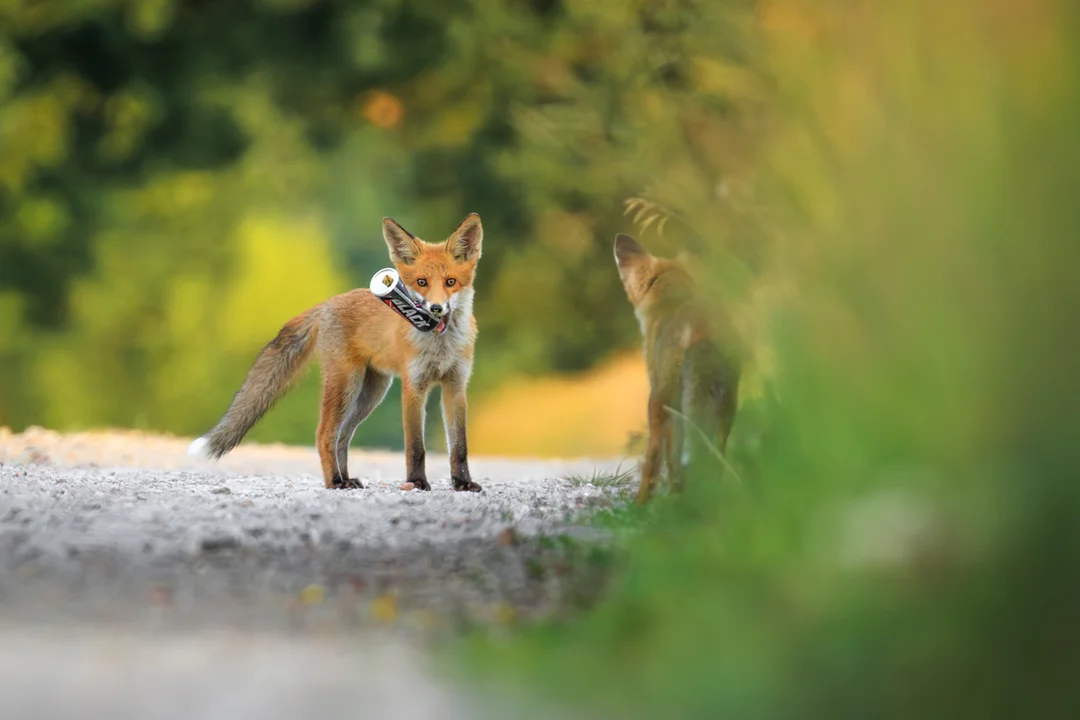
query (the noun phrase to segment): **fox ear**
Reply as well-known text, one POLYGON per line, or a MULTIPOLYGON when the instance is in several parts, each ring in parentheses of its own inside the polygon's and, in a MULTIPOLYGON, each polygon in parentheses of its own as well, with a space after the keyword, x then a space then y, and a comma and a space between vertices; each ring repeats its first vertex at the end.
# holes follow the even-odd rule
POLYGON ((391 218, 383 217, 383 237, 389 249, 391 259, 395 262, 400 262, 406 265, 412 264, 419 255, 419 246, 414 236, 391 218))
POLYGON ((621 269, 626 268, 635 261, 648 256, 648 252, 633 238, 628 235, 620 233, 616 236, 614 244, 614 254, 617 266, 621 269))
POLYGON ((472 213, 465 218, 447 241, 446 248, 454 259, 460 262, 464 262, 478 259, 481 255, 483 233, 480 215, 472 213))

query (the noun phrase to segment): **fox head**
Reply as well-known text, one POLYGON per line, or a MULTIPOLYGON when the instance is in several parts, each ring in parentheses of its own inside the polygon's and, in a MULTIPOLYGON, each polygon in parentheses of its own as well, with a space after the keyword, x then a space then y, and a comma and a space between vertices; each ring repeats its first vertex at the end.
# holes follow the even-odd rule
POLYGON ((458 314, 464 318, 472 314, 473 284, 477 263, 480 258, 483 232, 479 215, 472 213, 464 219, 444 243, 428 243, 413 235, 389 217, 383 219, 383 235, 389 249, 391 259, 402 281, 414 294, 422 299, 424 309, 441 320, 434 332, 442 333, 458 314))
POLYGON ((655 304, 684 298, 692 291, 694 284, 684 256, 674 259, 663 258, 652 255, 633 238, 625 234, 620 234, 615 238, 614 249, 615 259, 619 274, 630 302, 640 316, 655 304))

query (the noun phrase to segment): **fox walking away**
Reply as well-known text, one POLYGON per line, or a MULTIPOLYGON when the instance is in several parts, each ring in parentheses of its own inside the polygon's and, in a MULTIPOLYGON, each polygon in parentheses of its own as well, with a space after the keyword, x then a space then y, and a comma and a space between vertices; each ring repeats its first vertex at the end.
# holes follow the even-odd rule
POLYGON ((363 488, 362 483, 348 474, 347 451, 356 428, 382 402, 395 376, 401 380, 407 485, 430 491, 425 465, 424 412, 428 392, 437 384, 441 387, 444 425, 448 436, 452 485, 455 490, 480 491, 482 487, 471 479, 467 454, 467 387, 472 371, 477 324, 473 315, 473 285, 482 245, 481 217, 474 213, 465 218, 445 243, 428 243, 414 236, 389 217, 383 219, 383 235, 401 282, 422 300, 422 308, 439 321, 432 332, 419 331, 364 287, 332 297, 287 322, 259 355, 227 411, 213 429, 192 443, 188 454, 218 458, 232 450, 290 386, 315 351, 321 356, 323 379, 321 410, 316 442, 326 488, 363 488))
MULTIPOLYGON (((648 436, 637 500, 642 505, 650 497, 662 464, 666 465, 669 483, 677 490, 682 486, 684 422, 680 417, 672 418, 671 408, 686 417, 725 453, 737 409, 740 369, 737 352, 739 345, 730 323, 709 314, 701 306, 696 284, 688 268, 681 261, 653 256, 633 238, 622 233, 615 238, 614 253, 619 274, 644 336, 644 352, 650 389, 648 405, 648 436)), ((691 467, 697 467, 702 456, 702 443, 694 439, 689 445, 691 467)))

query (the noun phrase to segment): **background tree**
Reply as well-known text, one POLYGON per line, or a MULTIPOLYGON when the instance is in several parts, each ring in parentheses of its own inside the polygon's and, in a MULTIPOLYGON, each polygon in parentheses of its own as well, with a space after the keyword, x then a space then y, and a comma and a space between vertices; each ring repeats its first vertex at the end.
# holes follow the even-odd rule
MULTIPOLYGON (((290 0, 214 3, 197 0, 100 0, 90 3, 4 3, 0 17, 0 423, 71 428, 90 425, 133 426, 188 433, 202 431, 224 408, 257 351, 287 318, 332 293, 363 285, 387 260, 378 222, 387 214, 428 240, 446 235, 468 211, 482 214, 487 237, 476 311, 484 329, 474 385, 482 395, 514 375, 582 370, 636 341, 637 330, 611 266, 611 238, 638 217, 660 251, 704 240, 734 252, 742 268, 762 251, 740 231, 716 237, 717 222, 678 222, 704 213, 726 218, 760 131, 761 84, 751 71, 756 59, 752 2, 706 4, 677 0, 577 4, 545 0, 456 0, 449 2, 290 0), (651 211, 625 216, 625 200, 648 191, 651 211)), ((312 374, 251 437, 310 443, 318 378, 312 374)), ((401 446, 394 398, 358 433, 357 442, 401 446)))

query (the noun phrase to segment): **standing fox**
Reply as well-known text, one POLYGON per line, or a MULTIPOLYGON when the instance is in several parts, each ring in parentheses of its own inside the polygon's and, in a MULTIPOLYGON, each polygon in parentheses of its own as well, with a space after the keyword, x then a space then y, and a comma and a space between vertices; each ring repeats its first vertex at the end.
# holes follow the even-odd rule
MULTIPOLYGON (((720 338, 722 334, 731 333, 730 324, 719 324, 700 305, 694 280, 684 265, 677 260, 654 257, 629 235, 619 234, 614 242, 614 254, 619 274, 644 336, 644 352, 650 387, 648 407, 648 436, 637 500, 639 505, 648 501, 663 461, 667 467, 669 481, 676 489, 682 486, 683 423, 673 421, 667 408, 673 408, 689 418, 710 440, 716 438, 721 453, 725 452, 738 405, 739 363, 730 350, 734 345, 735 337, 720 338), (730 341, 722 347, 721 340, 730 341)), ((701 447, 699 442, 693 442, 691 448, 701 447)), ((699 454, 691 452, 691 463, 699 454)))
POLYGON ((454 490, 479 492, 481 488, 469 475, 466 438, 467 392, 478 329, 473 313, 473 284, 482 244, 482 224, 477 214, 466 217, 445 243, 426 243, 389 218, 383 219, 383 236, 402 283, 422 299, 424 309, 440 321, 431 333, 420 332, 366 289, 356 289, 333 297, 288 321, 259 355, 227 411, 214 428, 191 444, 189 455, 219 458, 237 446, 246 434, 285 392, 317 348, 323 364, 323 386, 317 444, 326 488, 363 488, 360 481, 348 475, 347 451, 356 428, 383 400, 395 375, 401 379, 407 486, 430 491, 425 465, 424 418, 427 394, 436 382, 442 387, 443 416, 450 452, 451 478, 454 490))

